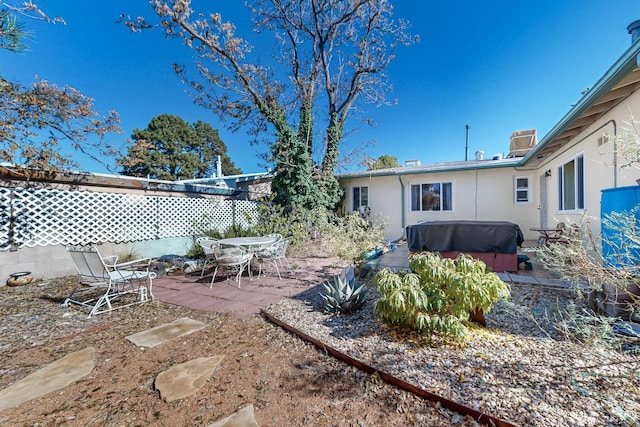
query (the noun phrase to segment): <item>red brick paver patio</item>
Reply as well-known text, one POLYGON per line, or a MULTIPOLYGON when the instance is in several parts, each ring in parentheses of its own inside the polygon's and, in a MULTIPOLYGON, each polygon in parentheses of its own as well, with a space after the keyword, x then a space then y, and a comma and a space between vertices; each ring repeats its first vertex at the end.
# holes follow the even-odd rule
POLYGON ((218 274, 212 288, 209 288, 211 277, 211 272, 206 272, 204 277, 200 278, 200 270, 189 274, 160 276, 153 281, 153 295, 161 301, 204 311, 232 312, 242 319, 246 318, 258 313, 261 309, 283 298, 295 295, 315 286, 319 285, 341 271, 341 267, 338 260, 330 258, 308 258, 288 258, 293 270, 293 274, 282 272, 282 279, 279 279, 275 271, 268 271, 258 278, 256 273, 251 281, 246 272, 242 277, 240 285, 231 276, 228 281, 225 273, 218 274))

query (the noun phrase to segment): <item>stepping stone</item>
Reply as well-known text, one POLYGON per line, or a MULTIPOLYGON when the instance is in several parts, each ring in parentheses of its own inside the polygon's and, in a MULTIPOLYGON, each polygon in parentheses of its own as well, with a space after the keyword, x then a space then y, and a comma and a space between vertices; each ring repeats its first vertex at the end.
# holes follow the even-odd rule
POLYGON ((167 370, 160 373, 156 378, 155 383, 155 387, 160 393, 160 397, 167 403, 195 394, 206 382, 211 376, 225 356, 217 355, 212 357, 195 359, 172 367, 167 370))
POLYGON ((208 427, 259 427, 254 417, 254 409, 253 405, 248 405, 229 417, 209 425, 208 427))
POLYGON ((150 348, 171 340, 191 333, 197 331, 206 327, 206 324, 189 318, 181 318, 167 324, 161 325, 145 331, 131 335, 126 337, 127 340, 140 347, 146 347, 150 348))
POLYGON ((41 397, 48 393, 58 390, 88 375, 94 368, 95 349, 91 346, 84 349, 67 355, 34 372, 21 380, 0 391, 0 410, 2 410, 16 406, 27 401, 41 397))

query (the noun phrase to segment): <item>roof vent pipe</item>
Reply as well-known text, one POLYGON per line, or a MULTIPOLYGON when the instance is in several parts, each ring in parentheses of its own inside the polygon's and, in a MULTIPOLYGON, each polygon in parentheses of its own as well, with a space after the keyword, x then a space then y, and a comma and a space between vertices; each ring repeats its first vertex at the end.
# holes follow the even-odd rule
POLYGON ((476 161, 477 160, 483 160, 484 158, 484 151, 479 150, 475 152, 476 161))
POLYGON ((221 156, 219 155, 217 156, 216 169, 216 177, 222 177, 222 171, 221 156))
POLYGON ((632 39, 632 45, 639 37, 640 39, 640 20, 637 20, 633 22, 627 27, 627 29, 630 35, 631 33, 632 39))

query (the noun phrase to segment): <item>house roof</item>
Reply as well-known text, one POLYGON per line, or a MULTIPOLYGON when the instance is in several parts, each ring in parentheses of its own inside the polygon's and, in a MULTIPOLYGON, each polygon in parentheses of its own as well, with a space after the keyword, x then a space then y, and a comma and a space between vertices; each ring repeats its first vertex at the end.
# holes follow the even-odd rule
POLYGON ((160 180, 108 174, 61 171, 46 171, 21 168, 6 164, 0 164, 0 178, 21 181, 27 181, 70 184, 74 185, 121 188, 144 190, 156 190, 172 192, 182 192, 226 196, 236 196, 242 192, 238 189, 197 183, 192 182, 160 180))
POLYGON ((623 101, 635 91, 640 88, 640 39, 638 39, 630 47, 609 69, 596 83, 528 154, 524 156, 522 163, 533 166, 538 165, 575 136, 594 123, 623 101))
POLYGON ((236 188, 238 183, 258 181, 263 178, 268 178, 272 176, 271 172, 258 172, 254 173, 250 173, 234 175, 205 178, 201 178, 179 181, 182 183, 187 183, 205 185, 213 185, 224 186, 225 185, 231 188, 236 188))
POLYGON ((341 174, 337 178, 357 178, 379 176, 406 175, 430 173, 456 171, 472 170, 515 166, 521 163, 522 158, 502 158, 498 159, 476 160, 443 162, 439 163, 424 165, 371 170, 341 174))
POLYGON ((536 146, 523 157, 494 160, 476 160, 448 162, 410 167, 404 167, 340 174, 337 178, 352 178, 372 176, 399 175, 436 172, 468 170, 514 166, 538 166, 569 141, 585 129, 594 123, 623 101, 640 87, 640 37, 627 50, 607 71, 595 84, 541 140, 536 146))

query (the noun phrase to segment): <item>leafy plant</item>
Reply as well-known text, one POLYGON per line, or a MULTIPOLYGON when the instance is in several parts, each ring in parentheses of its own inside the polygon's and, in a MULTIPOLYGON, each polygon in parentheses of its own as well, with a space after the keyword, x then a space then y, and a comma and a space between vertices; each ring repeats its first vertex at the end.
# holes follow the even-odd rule
POLYGON ((364 305, 367 292, 364 283, 358 284, 355 279, 349 280, 340 276, 335 276, 333 284, 326 282, 322 284, 327 294, 321 294, 324 301, 324 311, 330 313, 337 313, 344 314, 353 312, 361 308, 364 305))
POLYGON ((410 256, 410 266, 413 272, 401 271, 395 272, 389 269, 383 269, 376 274, 374 285, 381 292, 381 297, 376 304, 376 309, 384 323, 413 329, 425 334, 437 333, 458 338, 464 337, 467 331, 463 322, 469 318, 470 312, 480 309, 485 313, 489 311, 494 303, 500 299, 508 299, 510 292, 509 285, 503 282, 495 273, 488 271, 484 262, 474 259, 468 255, 460 254, 454 259, 443 258, 437 253, 424 252, 410 256))
POLYGON ((362 262, 365 258, 366 253, 376 248, 381 246, 385 238, 386 221, 380 217, 370 220, 358 212, 354 212, 343 216, 334 215, 331 220, 320 226, 320 232, 329 248, 329 251, 341 259, 351 263, 356 266, 362 262))
MULTIPOLYGON (((258 236, 260 234, 255 228, 250 225, 248 226, 244 226, 241 224, 236 224, 226 228, 220 238, 250 237, 254 236, 258 236)), ((217 237, 214 235, 210 235, 210 237, 217 237)))
POLYGON ((270 200, 259 204, 258 211, 257 220, 253 221, 249 218, 247 218, 256 232, 261 235, 276 233, 290 238, 291 245, 295 247, 309 238, 311 229, 312 218, 320 214, 323 209, 317 209, 316 212, 298 208, 292 208, 288 210, 270 200))

